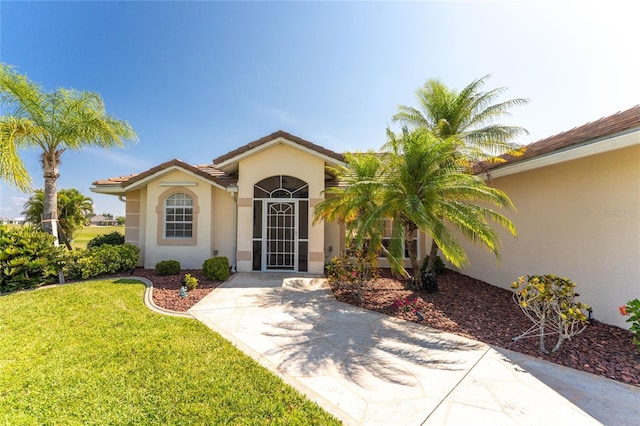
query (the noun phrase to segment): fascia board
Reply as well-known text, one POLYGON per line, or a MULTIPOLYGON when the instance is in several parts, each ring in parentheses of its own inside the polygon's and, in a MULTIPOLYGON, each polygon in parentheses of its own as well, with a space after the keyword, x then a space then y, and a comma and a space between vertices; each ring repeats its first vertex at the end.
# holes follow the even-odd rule
POLYGON ((101 194, 118 195, 124 195, 125 192, 122 186, 118 184, 114 184, 112 185, 103 185, 91 187, 89 188, 92 192, 101 194))

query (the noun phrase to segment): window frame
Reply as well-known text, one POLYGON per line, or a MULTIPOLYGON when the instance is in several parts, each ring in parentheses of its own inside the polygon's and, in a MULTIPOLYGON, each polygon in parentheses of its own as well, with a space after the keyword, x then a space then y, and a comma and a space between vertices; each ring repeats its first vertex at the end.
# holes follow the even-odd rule
POLYGON ((181 187, 173 187, 164 191, 158 198, 158 203, 156 207, 157 219, 157 245, 197 245, 197 240, 199 207, 197 194, 187 188, 181 187), (192 201, 191 210, 191 237, 166 237, 167 213, 166 215, 167 201, 171 196, 182 193, 190 197, 192 201))

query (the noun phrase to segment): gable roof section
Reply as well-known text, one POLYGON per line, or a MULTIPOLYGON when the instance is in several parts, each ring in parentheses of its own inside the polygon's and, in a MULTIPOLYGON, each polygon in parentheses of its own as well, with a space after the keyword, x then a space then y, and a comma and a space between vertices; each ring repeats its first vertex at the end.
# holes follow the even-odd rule
MULTIPOLYGON (((178 159, 174 159, 161 164, 141 173, 95 181, 93 184, 99 189, 104 188, 106 192, 116 193, 117 192, 122 192, 148 180, 162 175, 177 168, 182 169, 213 183, 224 189, 228 187, 236 184, 236 180, 226 174, 212 165, 200 165, 192 166, 178 159), (111 188, 110 192, 107 188, 111 188)), ((99 190, 93 192, 104 192, 99 190)))
POLYGON ((273 133, 227 153, 213 160, 213 164, 218 168, 225 171, 234 170, 236 165, 239 160, 258 152, 276 143, 288 143, 291 145, 296 145, 306 151, 310 151, 314 154, 324 158, 327 161, 335 163, 344 163, 344 155, 332 151, 281 130, 279 130, 273 133))
POLYGON ((576 158, 591 154, 577 155, 578 148, 592 147, 591 153, 605 152, 611 148, 631 145, 640 143, 640 105, 631 108, 572 129, 546 138, 526 146, 526 152, 521 156, 503 155, 502 157, 506 162, 487 165, 477 170, 489 170, 493 176, 497 177, 508 173, 497 173, 508 168, 514 170, 518 166, 524 167, 524 163, 542 159, 555 154, 566 153, 564 161, 568 160, 573 154, 576 158), (637 136, 615 146, 594 148, 596 144, 601 143, 630 134, 638 132, 637 136), (568 151, 577 151, 572 154, 568 151))

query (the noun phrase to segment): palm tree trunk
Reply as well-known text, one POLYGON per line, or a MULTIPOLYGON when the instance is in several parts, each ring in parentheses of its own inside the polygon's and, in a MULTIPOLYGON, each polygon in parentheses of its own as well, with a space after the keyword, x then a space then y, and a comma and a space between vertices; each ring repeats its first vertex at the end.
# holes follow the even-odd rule
POLYGON ((43 229, 48 233, 53 234, 53 226, 56 226, 57 217, 57 180, 59 176, 59 157, 58 152, 54 150, 55 151, 45 151, 41 157, 41 161, 43 169, 44 185, 44 197, 43 218, 46 222, 43 222, 43 229))
POLYGON ((426 268, 427 271, 431 271, 434 270, 437 253, 439 248, 435 240, 432 240, 432 243, 429 256, 428 262, 426 268))
POLYGON ((420 275, 420 267, 419 262, 417 256, 417 252, 416 248, 413 243, 414 239, 415 239, 417 230, 412 228, 407 227, 405 235, 405 244, 407 244, 408 253, 413 270, 414 285, 418 288, 420 287, 421 278, 420 275))

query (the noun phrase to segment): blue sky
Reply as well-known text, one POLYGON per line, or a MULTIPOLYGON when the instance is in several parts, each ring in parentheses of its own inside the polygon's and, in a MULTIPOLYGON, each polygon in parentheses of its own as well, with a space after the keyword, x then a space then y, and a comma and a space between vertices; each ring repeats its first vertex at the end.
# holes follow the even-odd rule
MULTIPOLYGON (((94 180, 140 172, 175 157, 192 164, 203 164, 237 147, 281 129, 338 152, 379 148, 385 141, 385 131, 399 104, 414 105, 414 92, 426 79, 436 77, 457 89, 486 74, 492 74, 485 88, 508 87, 505 98, 528 97, 531 104, 513 110, 506 123, 524 126, 531 134, 518 141, 525 144, 640 104, 640 62, 637 25, 640 7, 633 2, 317 2, 1 2, 0 7, 0 60, 12 65, 48 90, 63 87, 101 93, 109 113, 130 122, 140 138, 137 144, 109 151, 93 149, 63 153, 59 188, 76 188, 94 200, 95 213, 124 214, 124 205, 116 198, 89 192, 94 180)), ((0 183, 0 217, 18 217, 28 196, 0 183)), ((37 189, 44 186, 36 150, 21 152, 37 189)))

